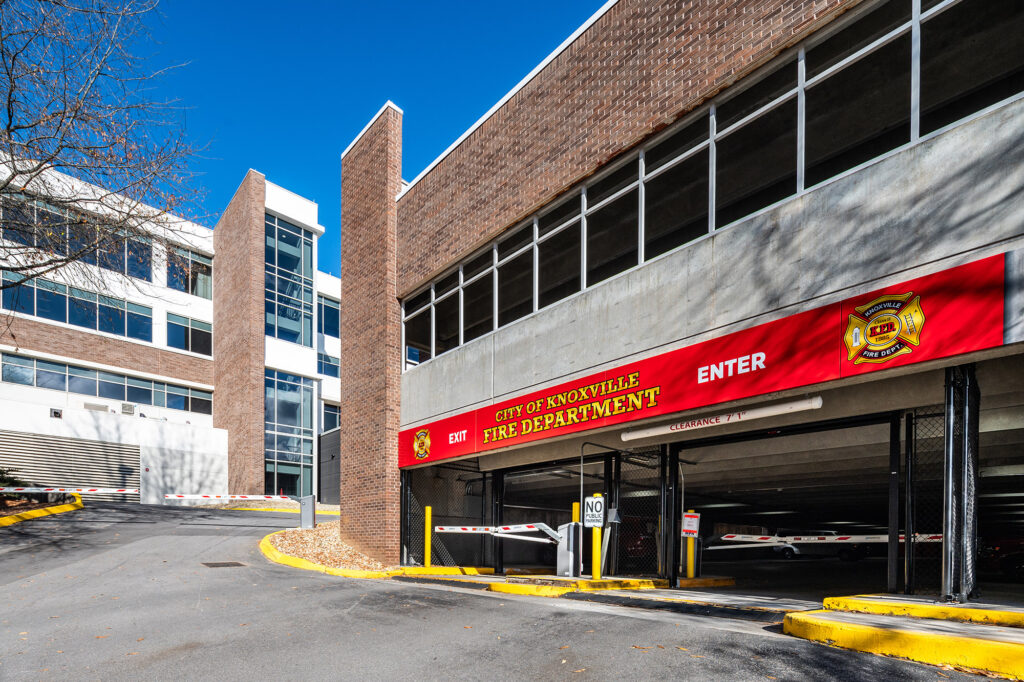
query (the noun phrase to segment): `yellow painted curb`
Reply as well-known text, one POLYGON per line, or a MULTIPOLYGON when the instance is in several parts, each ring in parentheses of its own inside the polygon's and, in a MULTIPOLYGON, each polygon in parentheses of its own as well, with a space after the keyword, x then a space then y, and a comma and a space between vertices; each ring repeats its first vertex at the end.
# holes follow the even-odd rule
POLYGON ((45 516, 59 514, 84 508, 80 495, 76 494, 71 494, 75 498, 75 502, 32 510, 9 516, 0 517, 0 527, 12 525, 24 521, 45 516))
POLYGON ((832 597, 824 599, 824 605, 827 610, 858 612, 885 615, 892 615, 976 623, 1014 627, 1024 627, 1024 612, 1007 611, 992 609, 981 609, 968 606, 958 606, 942 604, 918 603, 909 603, 868 598, 864 596, 832 597))
MULTIPOLYGON (((298 514, 302 510, 293 509, 263 508, 251 507, 224 507, 219 510, 244 511, 272 512, 289 513, 294 513, 298 514)), ((340 511, 317 511, 316 516, 340 516, 340 511)))
POLYGON ((444 576, 467 575, 494 575, 494 569, 485 567, 435 567, 404 567, 400 569, 399 575, 414 576, 444 576))
POLYGON ((820 610, 785 614, 783 632, 800 638, 826 643, 846 649, 898 657, 934 665, 949 665, 992 673, 1015 678, 1024 678, 1024 646, 1015 643, 949 635, 917 632, 826 620, 816 616, 829 611, 820 610))
POLYGON ((709 577, 689 578, 679 578, 678 588, 704 587, 722 587, 735 585, 735 578, 730 577, 708 576, 709 577))
POLYGON ((586 592, 593 591, 616 590, 643 590, 650 589, 667 588, 669 585, 667 580, 651 579, 612 579, 610 580, 580 580, 572 583, 575 589, 586 592))
POLYGON ((567 593, 575 591, 574 587, 565 587, 550 585, 541 585, 510 583, 491 583, 488 588, 491 591, 510 594, 546 597, 559 597, 567 593))

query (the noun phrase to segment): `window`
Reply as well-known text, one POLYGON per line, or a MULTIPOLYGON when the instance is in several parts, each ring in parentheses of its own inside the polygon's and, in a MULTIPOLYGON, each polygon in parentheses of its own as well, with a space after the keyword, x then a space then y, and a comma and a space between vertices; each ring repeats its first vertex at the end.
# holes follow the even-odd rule
POLYGON ((340 359, 322 353, 318 353, 318 374, 336 378, 340 378, 340 359))
POLYGON ((34 385, 34 359, 5 353, 2 357, 2 381, 30 386, 34 385))
POLYGON ((313 292, 313 246, 311 233, 272 215, 265 214, 265 335, 309 347, 312 346, 313 292))
POLYGON ((645 197, 644 258, 651 259, 708 233, 708 196, 709 152, 705 148, 647 181, 645 185, 645 197))
POLYGON ((1 277, 5 287, 0 294, 0 300, 4 309, 28 315, 35 315, 35 287, 33 281, 24 281, 22 276, 5 271, 1 277))
POLYGON ((67 323, 67 286, 43 280, 38 280, 36 284, 36 316, 59 322, 67 323))
POLYGON ((586 219, 587 243, 587 286, 592 285, 636 265, 638 261, 638 192, 633 190, 588 214, 586 219))
POLYGON ((340 303, 331 299, 318 295, 318 329, 319 333, 336 338, 340 338, 340 303))
MULTIPOLYGON (((152 308, 41 279, 36 279, 15 287, 3 289, 2 308, 88 329, 144 341, 152 342, 152 308)), ((18 282, 21 278, 13 273, 4 273, 4 281, 18 282)))
POLYGON ((964 0, 924 22, 921 31, 921 133, 926 134, 1024 90, 1024 49, 1021 44, 1021 37, 1024 33, 1024 4, 1018 0, 964 0))
POLYGON ((270 494, 281 492, 291 495, 312 495, 313 455, 313 395, 312 380, 307 378, 267 369, 265 373, 265 426, 264 437, 265 459, 265 493, 270 494))
POLYGON ((127 337, 133 338, 149 342, 152 342, 152 309, 148 307, 131 303, 126 303, 127 321, 127 337))
POLYGON ((167 262, 167 283, 168 287, 207 299, 212 299, 212 258, 190 250, 175 247, 169 251, 167 262))
POLYGON ((212 414, 212 393, 197 389, 173 385, 39 359, 4 353, 2 357, 2 372, 0 376, 4 382, 70 392, 74 394, 162 407, 203 414, 212 414))
POLYGON ((174 314, 167 313, 167 338, 168 346, 206 355, 212 355, 212 325, 206 322, 195 320, 174 314))
POLYGON ((860 5, 830 27, 784 53, 774 63, 730 87, 638 151, 627 152, 585 182, 552 199, 532 217, 509 228, 488 245, 403 301, 406 369, 587 288, 826 181, 977 112, 1024 93, 1024 53, 1019 44, 1024 31, 1024 4, 1018 0, 922 0, 918 18, 914 17, 912 0, 891 0, 860 5), (920 54, 912 49, 912 36, 920 35, 920 54), (919 70, 917 93, 911 74, 919 70))
POLYGON ((796 189, 796 129, 797 99, 793 97, 716 142, 716 228, 726 225, 795 193, 796 189))
MULTIPOLYGON (((911 36, 908 32, 808 89, 806 96, 806 183, 809 187, 910 141, 910 60, 911 36)), ((832 39, 841 39, 844 35, 840 34, 832 39)))
POLYGON ((323 409, 322 432, 330 431, 339 427, 340 423, 340 407, 326 403, 323 403, 323 409))

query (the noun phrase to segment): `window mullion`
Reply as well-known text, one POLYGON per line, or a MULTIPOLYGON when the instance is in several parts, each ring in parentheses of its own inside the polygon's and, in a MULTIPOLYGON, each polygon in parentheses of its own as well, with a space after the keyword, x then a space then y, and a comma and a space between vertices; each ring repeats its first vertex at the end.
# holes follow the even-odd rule
POLYGON ((709 138, 708 157, 709 161, 708 168, 709 175, 708 182, 708 233, 713 232, 715 228, 716 174, 716 165, 717 161, 716 152, 716 107, 713 103, 709 110, 709 138))
POLYGON ((581 259, 580 266, 580 291, 587 289, 587 218, 586 213, 587 209, 586 188, 582 187, 580 194, 581 209, 580 222, 580 237, 581 241, 580 248, 581 259))
POLYGON ((645 174, 645 157, 644 150, 641 150, 638 158, 638 177, 639 179, 637 188, 638 194, 638 227, 637 232, 638 246, 637 261, 639 265, 645 262, 645 184, 644 180, 645 174))
POLYGON ((910 128, 910 144, 917 142, 920 136, 920 105, 921 63, 921 0, 912 0, 911 49, 911 67, 910 128))
POLYGON ((430 355, 431 359, 436 357, 435 341, 436 331, 436 318, 434 301, 435 293, 433 283, 430 288, 431 292, 430 315, 431 313, 430 334, 430 355))
POLYGON ((498 328, 498 288, 497 247, 497 242, 492 243, 492 332, 498 328))
POLYGON ((532 242, 533 262, 533 303, 532 310, 535 312, 539 310, 539 246, 538 242, 539 232, 538 220, 536 216, 533 219, 533 238, 532 242))
POLYGON ((806 73, 805 50, 801 45, 798 54, 797 66, 798 78, 797 111, 797 144, 796 165, 797 195, 804 193, 805 183, 806 133, 806 95, 805 91, 806 73))
POLYGON ((460 346, 464 344, 464 299, 463 288, 464 278, 463 267, 460 265, 458 270, 459 274, 459 283, 458 294, 459 300, 458 313, 459 317, 458 326, 458 337, 460 346))

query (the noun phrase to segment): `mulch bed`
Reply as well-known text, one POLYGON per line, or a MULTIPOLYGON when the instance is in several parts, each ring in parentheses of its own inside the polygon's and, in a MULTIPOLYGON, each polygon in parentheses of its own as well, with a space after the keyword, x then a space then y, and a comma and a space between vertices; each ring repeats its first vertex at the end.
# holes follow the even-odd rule
POLYGON ((315 529, 297 529, 289 530, 273 535, 271 541, 275 548, 285 554, 334 568, 380 571, 398 567, 385 565, 365 555, 341 540, 340 533, 340 520, 318 524, 315 529))
POLYGON ((38 502, 26 499, 5 499, 0 502, 0 517, 15 515, 28 511, 53 506, 53 504, 46 502, 38 502))

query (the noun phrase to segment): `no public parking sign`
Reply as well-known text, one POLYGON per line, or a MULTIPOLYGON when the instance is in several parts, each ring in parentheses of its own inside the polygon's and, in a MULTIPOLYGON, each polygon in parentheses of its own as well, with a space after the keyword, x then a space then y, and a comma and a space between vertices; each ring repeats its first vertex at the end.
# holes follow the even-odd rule
POLYGON ((584 499, 584 527, 589 528, 600 527, 604 527, 605 503, 604 497, 589 497, 584 499))

